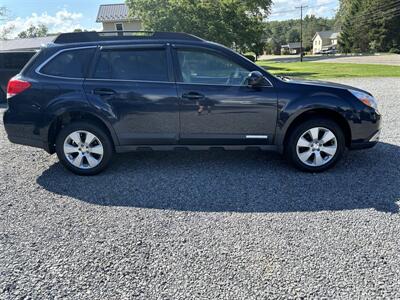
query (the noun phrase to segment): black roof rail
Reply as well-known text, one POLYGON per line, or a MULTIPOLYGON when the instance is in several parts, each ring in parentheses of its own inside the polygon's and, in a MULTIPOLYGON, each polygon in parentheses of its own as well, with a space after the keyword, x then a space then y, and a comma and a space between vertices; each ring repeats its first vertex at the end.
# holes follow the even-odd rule
POLYGON ((53 43, 59 44, 63 44, 85 42, 107 41, 120 40, 138 40, 142 39, 157 40, 184 40, 199 41, 203 41, 203 39, 193 35, 185 33, 175 32, 163 32, 141 31, 112 31, 98 32, 93 31, 89 32, 81 32, 63 33, 57 36, 53 43))

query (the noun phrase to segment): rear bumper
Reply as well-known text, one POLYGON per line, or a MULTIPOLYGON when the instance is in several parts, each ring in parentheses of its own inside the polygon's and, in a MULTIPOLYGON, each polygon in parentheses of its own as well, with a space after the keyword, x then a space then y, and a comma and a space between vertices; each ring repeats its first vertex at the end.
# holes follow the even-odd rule
MULTIPOLYGON (((46 140, 42 138, 41 131, 35 122, 31 121, 27 118, 18 114, 13 113, 8 110, 4 111, 3 121, 4 125, 9 141, 13 143, 35 147, 43 149, 49 152, 49 146, 46 140)), ((25 114, 28 116, 30 114, 25 114)))
POLYGON ((10 142, 17 144, 19 144, 34 147, 43 149, 47 151, 46 148, 48 147, 40 140, 38 140, 30 138, 17 136, 8 134, 8 138, 10 142))

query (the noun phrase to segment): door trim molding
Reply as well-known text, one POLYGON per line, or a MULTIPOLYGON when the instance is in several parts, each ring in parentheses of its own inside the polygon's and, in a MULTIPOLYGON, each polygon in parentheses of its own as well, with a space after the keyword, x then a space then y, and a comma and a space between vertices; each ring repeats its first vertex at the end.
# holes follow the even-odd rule
POLYGON ((267 139, 269 138, 268 135, 246 135, 246 139, 267 139))

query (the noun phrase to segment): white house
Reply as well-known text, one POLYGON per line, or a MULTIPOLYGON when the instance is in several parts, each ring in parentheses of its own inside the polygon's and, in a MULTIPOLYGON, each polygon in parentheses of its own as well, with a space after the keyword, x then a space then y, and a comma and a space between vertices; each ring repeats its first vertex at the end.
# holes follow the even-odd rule
POLYGON ((317 54, 322 52, 325 51, 332 50, 336 50, 338 42, 339 32, 329 31, 323 31, 321 32, 316 32, 316 33, 313 38, 313 54, 317 54))
POLYGON ((99 10, 97 16, 96 22, 102 23, 103 27, 103 31, 135 31, 142 30, 142 25, 140 19, 130 17, 128 7, 124 4, 107 4, 105 5, 100 5, 99 10))

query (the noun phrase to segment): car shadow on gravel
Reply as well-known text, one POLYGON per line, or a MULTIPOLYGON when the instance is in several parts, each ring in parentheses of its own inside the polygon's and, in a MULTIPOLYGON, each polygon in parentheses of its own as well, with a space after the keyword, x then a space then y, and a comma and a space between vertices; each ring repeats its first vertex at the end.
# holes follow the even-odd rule
POLYGON ((57 162, 39 176, 37 183, 50 192, 67 196, 96 205, 109 206, 121 206, 188 211, 215 212, 298 212, 333 210, 374 209, 395 214, 400 210, 396 202, 400 200, 400 146, 380 142, 375 148, 369 150, 349 152, 344 159, 336 168, 321 174, 302 173, 294 169, 278 154, 258 152, 147 152, 118 155, 108 170, 100 175, 92 177, 79 177, 68 172, 57 162))

